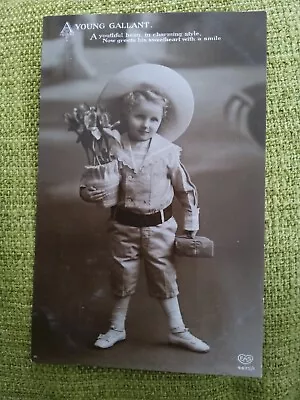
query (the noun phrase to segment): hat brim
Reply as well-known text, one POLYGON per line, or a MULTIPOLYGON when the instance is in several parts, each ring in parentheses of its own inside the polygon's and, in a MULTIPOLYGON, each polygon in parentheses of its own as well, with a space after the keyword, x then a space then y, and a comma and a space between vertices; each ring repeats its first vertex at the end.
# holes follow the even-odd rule
POLYGON ((164 119, 159 129, 158 133, 170 141, 174 141, 185 132, 191 121, 194 109, 194 97, 190 86, 186 80, 179 74, 170 68, 156 64, 138 64, 121 71, 110 80, 104 88, 100 95, 97 102, 97 106, 105 109, 112 115, 112 123, 121 118, 121 100, 124 95, 133 91, 142 90, 151 88, 161 93, 169 100, 170 104, 168 108, 167 115, 164 119))

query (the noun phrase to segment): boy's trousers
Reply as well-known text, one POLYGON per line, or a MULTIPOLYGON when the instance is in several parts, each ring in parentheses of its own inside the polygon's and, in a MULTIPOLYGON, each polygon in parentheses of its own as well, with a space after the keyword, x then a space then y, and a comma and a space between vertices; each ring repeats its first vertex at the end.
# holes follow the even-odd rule
POLYGON ((174 297, 178 295, 178 288, 176 278, 176 272, 174 262, 174 248, 175 234, 177 230, 177 222, 172 216, 170 219, 156 226, 144 227, 141 228, 123 225, 113 220, 109 220, 109 229, 111 252, 113 261, 111 271, 111 281, 113 293, 117 296, 122 297, 130 295, 135 292, 136 285, 138 278, 140 266, 143 260, 147 281, 149 294, 153 297, 164 299, 174 297))

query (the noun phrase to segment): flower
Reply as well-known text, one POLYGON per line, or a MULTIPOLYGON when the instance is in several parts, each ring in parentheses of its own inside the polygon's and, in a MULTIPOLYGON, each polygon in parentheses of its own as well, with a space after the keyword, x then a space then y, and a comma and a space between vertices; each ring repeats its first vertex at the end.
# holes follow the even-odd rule
POLYGON ((88 164, 94 166, 104 164, 112 161, 113 157, 111 150, 114 142, 120 143, 120 133, 114 128, 120 123, 119 121, 112 125, 110 123, 109 114, 104 110, 84 103, 77 106, 79 107, 74 108, 72 114, 66 113, 64 115, 64 119, 68 126, 68 130, 77 133, 77 139, 76 143, 80 143, 83 147, 87 157, 88 164))

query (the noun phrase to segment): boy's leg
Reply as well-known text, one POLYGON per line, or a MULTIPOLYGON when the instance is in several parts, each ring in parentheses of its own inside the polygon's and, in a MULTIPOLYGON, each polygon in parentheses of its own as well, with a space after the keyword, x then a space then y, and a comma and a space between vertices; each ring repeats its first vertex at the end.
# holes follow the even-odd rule
POLYGON ((123 297, 115 297, 116 301, 113 309, 111 321, 111 328, 112 328, 118 331, 124 331, 125 329, 125 322, 127 314, 129 303, 131 298, 130 294, 129 296, 123 297))
POLYGON ((176 279, 176 270, 174 264, 174 243, 177 226, 175 219, 172 218, 160 225, 143 230, 143 248, 145 263, 146 273, 150 295, 159 299, 161 305, 168 319, 169 325, 169 342, 173 344, 179 345, 194 351, 201 352, 208 352, 209 346, 201 340, 192 335, 185 326, 182 318, 177 296, 178 290, 176 279))
POLYGON ((193 351, 200 352, 209 352, 209 346, 204 342, 200 339, 191 334, 185 326, 182 317, 179 305, 177 295, 176 297, 165 299, 159 299, 160 303, 166 315, 167 315, 170 333, 169 334, 169 342, 176 345, 181 346, 193 351))
POLYGON ((114 306, 112 313, 111 324, 109 331, 104 334, 100 334, 97 339, 94 345, 101 348, 107 348, 111 347, 118 342, 126 339, 125 322, 127 314, 129 304, 131 296, 124 297, 115 297, 116 300, 114 306))
POLYGON ((104 334, 99 335, 95 343, 95 347, 106 348, 112 347, 116 343, 126 339, 125 322, 128 308, 131 296, 134 293, 138 277, 140 258, 139 250, 140 242, 140 233, 138 228, 124 226, 115 222, 111 222, 110 231, 110 245, 112 258, 111 273, 111 280, 112 290, 115 296, 115 303, 112 313, 110 329, 104 334))
POLYGON ((183 332, 185 329, 185 325, 183 321, 178 301, 178 296, 170 298, 164 299, 159 299, 160 304, 168 319, 168 324, 170 331, 179 332, 183 332))

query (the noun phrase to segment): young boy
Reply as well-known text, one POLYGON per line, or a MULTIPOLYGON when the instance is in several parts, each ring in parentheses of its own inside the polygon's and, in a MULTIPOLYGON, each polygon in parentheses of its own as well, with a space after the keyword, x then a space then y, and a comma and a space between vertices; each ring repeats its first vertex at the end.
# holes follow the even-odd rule
MULTIPOLYGON (((193 99, 190 88, 186 81, 174 71, 168 68, 152 64, 146 64, 129 68, 123 71, 107 85, 100 97, 100 102, 106 106, 111 105, 111 98, 122 99, 122 107, 121 121, 126 127, 126 132, 121 135, 120 144, 112 149, 113 157, 110 163, 117 163, 120 176, 119 198, 116 205, 112 207, 109 231, 111 242, 111 253, 113 260, 111 279, 115 302, 109 331, 98 336, 94 346, 101 348, 108 348, 126 338, 125 321, 131 296, 135 290, 141 260, 143 260, 146 272, 149 294, 158 299, 167 317, 169 326, 169 342, 197 352, 206 352, 210 349, 206 343, 192 335, 185 326, 178 303, 178 291, 173 249, 177 224, 172 214, 172 204, 175 193, 185 212, 184 227, 187 236, 194 237, 199 229, 199 213, 196 189, 180 160, 181 149, 164 137, 175 138, 182 134, 189 123, 192 115, 193 99)), ((103 198, 104 192, 91 187, 81 187, 81 197, 87 202, 98 202, 103 198)))

